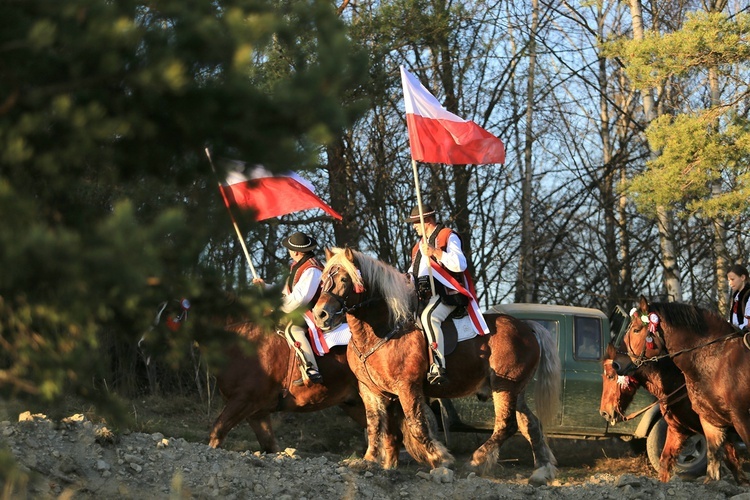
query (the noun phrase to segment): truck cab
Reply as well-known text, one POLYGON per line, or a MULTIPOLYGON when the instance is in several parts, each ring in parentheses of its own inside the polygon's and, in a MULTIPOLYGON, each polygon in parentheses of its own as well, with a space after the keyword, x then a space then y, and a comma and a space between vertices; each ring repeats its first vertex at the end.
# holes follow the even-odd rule
MULTIPOLYGON (((654 397, 644 390, 639 390, 629 408, 631 414, 645 410, 632 420, 612 425, 599 415, 599 408, 602 392, 602 361, 609 343, 619 345, 626 332, 630 320, 622 308, 616 307, 609 317, 598 309, 570 306, 518 303, 492 306, 484 312, 489 321, 493 315, 506 314, 520 319, 538 322, 551 332, 557 340, 558 353, 561 363, 561 400, 560 409, 554 422, 545 424, 545 436, 554 438, 595 439, 618 438, 636 443, 636 448, 647 449, 651 463, 658 471, 658 459, 664 444, 667 427, 654 397)), ((474 398, 461 398, 454 400, 439 400, 441 424, 447 442, 451 432, 491 432, 494 419, 492 404, 480 403, 474 398)), ((706 465, 705 441, 703 436, 695 436, 678 459, 676 470, 691 473, 698 473, 706 465)), ((535 410, 533 380, 525 392, 530 408, 535 410)))
MULTIPOLYGON (((557 339, 558 351, 562 368, 561 407, 556 421, 545 426, 545 433, 549 436, 587 439, 613 437, 621 437, 628 439, 635 437, 646 437, 648 430, 661 415, 657 406, 653 416, 647 413, 644 417, 612 426, 599 415, 599 406, 602 390, 602 361, 608 344, 612 341, 616 343, 624 335, 629 321, 626 313, 618 306, 610 317, 597 309, 571 306, 528 304, 497 304, 485 312, 507 314, 520 319, 536 321, 549 330, 557 339), (646 419, 640 431, 639 427, 642 418, 646 419)), ((651 404, 655 399, 644 390, 638 392, 630 408, 634 412, 651 404)), ((528 388, 527 395, 530 405, 534 409, 533 388, 528 388)))

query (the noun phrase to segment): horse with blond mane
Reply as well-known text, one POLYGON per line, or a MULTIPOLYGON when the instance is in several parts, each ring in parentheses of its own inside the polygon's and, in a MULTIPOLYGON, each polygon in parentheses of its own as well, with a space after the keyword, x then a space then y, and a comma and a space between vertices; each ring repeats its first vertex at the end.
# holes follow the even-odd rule
POLYGON ((323 272, 323 290, 313 312, 317 325, 324 330, 345 313, 352 335, 347 354, 348 362, 359 382, 360 393, 366 408, 368 444, 365 460, 380 463, 387 469, 398 465, 398 439, 388 421, 397 400, 404 414, 403 441, 407 450, 416 460, 434 467, 451 465, 454 460, 444 445, 434 437, 426 398, 456 398, 474 394, 486 396, 491 390, 495 414, 493 434, 473 455, 471 464, 486 470, 496 463, 502 443, 519 429, 530 443, 534 454, 535 471, 529 481, 536 484, 545 484, 553 479, 556 471, 556 459, 548 446, 538 419, 525 402, 525 388, 534 375, 538 373, 536 401, 538 413, 549 420, 556 414, 560 388, 560 364, 555 341, 551 333, 538 324, 533 325, 504 314, 485 315, 491 333, 458 342, 453 352, 447 352, 448 383, 438 386, 428 385, 425 380, 428 367, 428 349, 424 334, 414 323, 415 294, 413 285, 404 275, 391 266, 355 250, 335 248, 327 251, 327 263, 323 272))

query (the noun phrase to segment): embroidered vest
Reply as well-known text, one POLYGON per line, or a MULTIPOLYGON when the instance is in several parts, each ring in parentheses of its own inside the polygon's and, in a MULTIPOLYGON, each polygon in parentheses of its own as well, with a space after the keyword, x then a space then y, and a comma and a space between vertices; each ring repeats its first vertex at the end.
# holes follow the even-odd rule
MULTIPOLYGON (((448 239, 452 234, 456 234, 461 241, 460 235, 451 229, 440 224, 439 223, 428 239, 429 244, 444 251, 447 249, 448 239)), ((418 274, 422 254, 419 250, 421 239, 413 246, 412 253, 413 267, 415 275, 418 274)), ((463 283, 463 273, 450 271, 440 263, 440 265, 460 283, 463 283)))
POLYGON ((733 324, 734 315, 736 314, 738 318, 738 323, 741 325, 747 303, 750 298, 750 284, 746 284, 741 290, 732 296, 732 306, 729 311, 729 321, 733 324))
MULTIPOLYGON (((302 275, 307 269, 312 268, 318 269, 322 271, 323 267, 319 261, 311 254, 307 254, 298 262, 292 265, 290 273, 286 281, 286 289, 287 293, 291 293, 294 287, 297 283, 302 275)), ((307 304, 307 308, 311 309, 317 301, 320 295, 322 283, 317 283, 317 289, 315 294, 311 301, 307 304)))

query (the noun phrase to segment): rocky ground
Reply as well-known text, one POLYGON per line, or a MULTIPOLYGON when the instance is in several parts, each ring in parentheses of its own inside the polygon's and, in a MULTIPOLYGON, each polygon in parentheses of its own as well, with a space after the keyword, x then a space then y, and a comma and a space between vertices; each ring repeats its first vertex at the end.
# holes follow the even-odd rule
MULTIPOLYGON (((17 420, 7 420, 0 423, 0 448, 7 448, 15 459, 15 468, 8 468, 9 458, 6 450, 0 459, 5 467, 3 495, 10 498, 214 498, 239 499, 250 498, 284 500, 321 498, 342 499, 423 499, 541 499, 566 498, 578 500, 621 499, 719 499, 750 500, 750 489, 737 486, 731 477, 704 485, 702 480, 684 481, 676 478, 667 484, 658 483, 644 458, 623 453, 621 449, 597 445, 599 457, 577 458, 571 450, 582 451, 581 443, 552 446, 561 463, 558 479, 551 485, 535 487, 525 483, 531 469, 530 459, 522 453, 520 459, 509 458, 504 454, 494 473, 481 477, 467 467, 468 457, 457 453, 457 465, 451 469, 429 469, 407 460, 396 470, 386 471, 364 464, 356 453, 306 450, 290 448, 277 454, 209 448, 204 442, 192 442, 158 433, 126 432, 115 435, 105 424, 92 422, 81 413, 57 421, 40 414, 22 412, 17 420)), ((342 450, 348 448, 341 440, 342 450)))

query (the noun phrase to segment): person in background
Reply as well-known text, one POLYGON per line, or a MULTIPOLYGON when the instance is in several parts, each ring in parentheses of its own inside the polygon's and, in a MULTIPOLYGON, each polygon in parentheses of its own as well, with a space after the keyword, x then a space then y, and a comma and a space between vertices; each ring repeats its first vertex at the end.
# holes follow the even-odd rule
MULTIPOLYGON (((304 312, 312 309, 320 294, 321 281, 323 266, 315 257, 313 252, 317 246, 316 240, 310 236, 300 232, 295 232, 285 239, 282 244, 288 249, 291 260, 291 269, 282 291, 283 301, 281 308, 287 314, 297 311, 304 312)), ((301 368, 303 379, 307 379, 312 383, 321 383, 322 379, 318 366, 307 335, 308 327, 302 315, 298 320, 288 322, 285 331, 287 340, 303 362, 301 368)), ((265 287, 270 286, 261 278, 255 278, 252 283, 265 287)))
POLYGON ((729 321, 740 329, 748 331, 748 321, 750 317, 750 281, 748 281, 748 270, 744 266, 735 264, 726 275, 731 289, 733 293, 729 317, 729 321))

